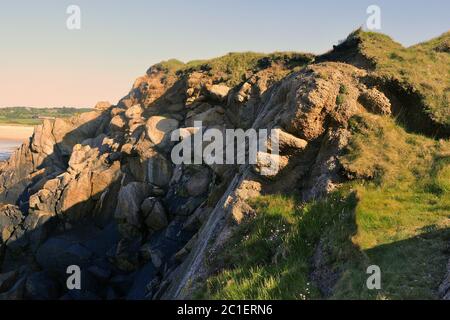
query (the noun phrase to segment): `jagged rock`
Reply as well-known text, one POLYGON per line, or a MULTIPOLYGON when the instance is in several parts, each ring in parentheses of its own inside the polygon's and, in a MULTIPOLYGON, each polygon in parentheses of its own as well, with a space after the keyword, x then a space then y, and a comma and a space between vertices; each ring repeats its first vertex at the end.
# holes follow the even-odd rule
POLYGON ((123 154, 130 155, 132 154, 134 145, 131 143, 127 143, 125 144, 121 147, 121 151, 123 154))
POLYGON ((179 124, 178 120, 166 118, 161 116, 154 116, 150 117, 146 123, 146 131, 147 135, 151 141, 157 146, 163 149, 170 143, 170 136, 171 132, 178 128, 179 124))
POLYGON ((14 284, 18 276, 18 272, 16 271, 12 271, 6 273, 0 274, 0 292, 4 292, 9 290, 14 284))
POLYGON ((140 119, 143 112, 143 108, 138 104, 131 107, 125 111, 125 116, 129 119, 140 119))
POLYGON ((110 129, 114 132, 123 132, 125 129, 126 124, 127 124, 125 119, 123 115, 122 114, 118 114, 113 117, 110 122, 110 129))
POLYGON ((121 166, 119 161, 115 161, 111 166, 103 170, 94 171, 92 174, 91 179, 92 186, 91 195, 94 199, 99 199, 100 195, 111 186, 116 181, 118 181, 121 175, 121 166))
POLYGON ((103 111, 101 112, 108 110, 111 106, 111 104, 107 101, 99 101, 101 102, 97 102, 94 108, 95 109, 99 111, 103 111))
POLYGON ((280 171, 286 167, 288 163, 288 158, 275 154, 264 152, 257 152, 257 160, 254 168, 256 173, 266 177, 274 177, 278 175, 280 171))
POLYGON ((87 159, 91 158, 93 155, 97 155, 99 150, 93 149, 88 145, 82 146, 84 145, 78 144, 74 146, 69 162, 69 166, 72 170, 80 172, 88 165, 87 163, 87 159))
POLYGON ((152 184, 163 188, 167 187, 170 181, 172 176, 173 168, 171 162, 169 161, 163 156, 159 154, 154 155, 154 156, 147 160, 147 171, 148 181, 152 184))
POLYGON ((113 258, 115 266, 121 270, 128 272, 134 271, 139 268, 139 252, 141 240, 138 236, 133 238, 122 238, 117 245, 116 251, 113 258))
POLYGON ((212 208, 208 208, 208 207, 203 208, 199 207, 183 224, 183 229, 188 231, 195 232, 199 230, 201 226, 205 223, 208 217, 212 210, 212 208))
POLYGON ((32 210, 28 215, 25 220, 23 224, 23 230, 25 230, 27 236, 23 240, 29 243, 33 251, 39 247, 42 243, 42 242, 46 240, 48 236, 55 226, 56 220, 52 218, 56 215, 54 212, 41 211, 37 210, 32 210))
POLYGON ((249 97, 251 90, 252 87, 250 83, 246 82, 242 85, 242 86, 237 93, 235 97, 236 102, 241 103, 243 103, 249 99, 249 97))
MULTIPOLYGON (((32 149, 44 154, 44 155, 49 156, 54 152, 56 142, 56 138, 52 133, 54 125, 49 119, 45 119, 42 125, 37 127, 36 128, 33 136, 31 145, 32 149)), ((66 131, 70 131, 66 127, 66 131)))
POLYGON ((125 109, 124 109, 120 107, 115 107, 110 110, 110 114, 111 118, 113 118, 118 115, 125 112, 125 109))
POLYGON ((61 119, 57 118, 54 123, 52 133, 57 144, 57 147, 61 154, 66 156, 70 155, 74 146, 90 137, 96 136, 97 131, 102 126, 102 122, 107 118, 103 114, 97 111, 93 111, 91 112, 84 113, 69 119, 61 119))
POLYGON ((373 113, 385 115, 390 115, 392 112, 391 108, 391 104, 388 98, 381 92, 374 88, 363 91, 359 97, 359 100, 363 106, 373 113))
POLYGON ((48 272, 43 271, 35 273, 27 277, 25 285, 25 295, 26 299, 37 300, 53 300, 59 298, 59 288, 57 282, 50 276, 48 272))
POLYGON ((280 150, 283 151, 287 149, 289 149, 304 150, 306 147, 308 143, 307 141, 296 137, 293 135, 286 132, 281 129, 274 129, 274 134, 278 134, 279 146, 280 150))
POLYGON ((325 195, 333 191, 342 180, 342 178, 339 173, 341 168, 339 161, 339 157, 347 146, 350 135, 349 131, 345 129, 340 128, 338 129, 330 129, 324 137, 319 153, 311 170, 308 181, 305 183, 306 187, 303 196, 305 200, 315 199, 325 195))
POLYGON ((206 111, 199 114, 196 114, 186 120, 186 127, 194 127, 194 122, 198 121, 202 122, 202 126, 205 127, 220 125, 225 123, 224 113, 224 109, 220 106, 216 106, 216 107, 206 110, 206 111))
MULTIPOLYGON (((44 270, 31 274, 36 262, 29 263, 24 296, 36 299, 55 297, 57 289, 49 278, 56 277, 58 282, 63 281, 68 264, 81 265, 90 285, 84 292, 63 295, 69 299, 120 298, 141 299, 147 296, 177 298, 189 293, 196 278, 211 270, 204 263, 209 249, 212 253, 228 239, 235 225, 255 213, 248 200, 263 194, 301 192, 305 200, 320 197, 332 191, 339 183, 341 178, 338 158, 348 141, 347 120, 365 108, 375 113, 390 114, 390 103, 383 94, 362 84, 366 71, 341 63, 316 63, 297 72, 274 61, 261 59, 258 64, 259 71, 249 70, 242 77, 244 84, 231 88, 220 83, 230 80, 226 71, 215 74, 204 65, 197 71, 183 70, 182 74, 166 70, 164 66, 154 66, 134 83, 132 90, 115 107, 99 103, 95 112, 64 120, 48 121, 37 127, 33 137, 18 150, 7 163, 0 164, 0 201, 19 203, 24 215, 18 208, 0 209, 1 249, 7 246, 8 256, 14 246, 33 259, 34 252, 38 266, 44 270), (280 155, 271 153, 273 146, 269 144, 267 152, 259 153, 257 165, 214 166, 173 165, 169 155, 173 145, 169 139, 172 132, 181 126, 182 139, 190 139, 199 130, 193 127, 195 121, 201 121, 204 127, 223 131, 233 128, 276 129, 279 136, 280 155), (277 162, 277 169, 271 175, 263 171, 277 162), (50 294, 41 296, 41 290, 50 294)), ((13 286, 15 279, 5 286, 9 297, 22 297, 20 287, 13 286)), ((444 282, 441 296, 448 296, 448 286, 444 282)))
POLYGON ((9 205, 5 205, 0 208, 0 224, 1 240, 0 245, 7 242, 21 222, 23 221, 24 217, 22 213, 16 206, 9 205))
POLYGON ((125 186, 121 188, 121 189, 118 195, 118 200, 117 205, 114 216, 121 221, 126 221, 126 223, 134 227, 139 228, 143 220, 140 209, 142 203, 146 198, 149 194, 150 190, 149 186, 145 183, 139 182, 131 182, 125 186))
POLYGON ((196 197, 203 194, 208 191, 208 187, 211 179, 209 171, 205 168, 202 169, 197 172, 186 182, 185 187, 188 194, 193 197, 196 197))
POLYGON ((26 277, 21 277, 16 283, 9 291, 2 293, 0 293, 0 300, 22 300, 24 297, 25 285, 26 277))
POLYGON ((183 103, 176 103, 174 104, 173 104, 169 106, 168 106, 167 110, 170 112, 176 113, 181 111, 185 109, 185 107, 183 103))
POLYGON ((447 265, 447 271, 445 276, 444 279, 440 285, 438 290, 439 292, 440 297, 444 300, 450 300, 450 259, 447 265))
POLYGON ((212 85, 210 86, 206 86, 206 89, 211 98, 221 102, 225 101, 227 97, 230 90, 231 90, 228 86, 224 85, 212 85))
POLYGON ((141 119, 133 119, 128 122, 129 131, 132 137, 138 137, 144 130, 145 122, 141 119))
POLYGON ((274 103, 283 103, 290 106, 281 116, 281 125, 287 132, 305 140, 310 141, 317 138, 325 132, 327 127, 325 122, 331 119, 336 123, 345 125, 349 118, 359 111, 357 100, 360 94, 357 88, 358 77, 365 75, 365 71, 356 68, 352 66, 340 63, 326 63, 312 66, 303 71, 301 75, 294 75, 282 83, 280 88, 272 99, 274 103), (338 103, 339 95, 342 101, 338 103), (340 92, 345 90, 345 94, 340 92))
POLYGON ((60 204, 61 211, 69 221, 74 222, 81 220, 85 215, 89 213, 89 208, 93 207, 92 206, 91 197, 92 192, 91 175, 89 172, 84 172, 69 182, 69 183, 62 193, 60 204))
POLYGON ((142 204, 141 209, 143 214, 145 218, 145 223, 148 228, 153 231, 157 231, 164 228, 168 225, 168 221, 165 210, 162 204, 158 199, 152 197, 146 199, 142 204))

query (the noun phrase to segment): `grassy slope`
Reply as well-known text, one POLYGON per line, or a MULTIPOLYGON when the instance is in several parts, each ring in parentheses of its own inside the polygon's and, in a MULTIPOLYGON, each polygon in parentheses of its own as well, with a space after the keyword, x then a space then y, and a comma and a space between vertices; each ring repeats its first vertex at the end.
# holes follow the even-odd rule
POLYGON ((423 43, 407 48, 395 42, 388 36, 378 33, 357 31, 354 35, 361 40, 360 49, 361 53, 371 61, 375 63, 375 69, 377 73, 383 77, 398 80, 407 91, 411 88, 421 95, 425 109, 433 120, 440 124, 450 126, 450 31, 439 37, 423 43))
POLYGON ((303 204, 291 197, 269 196, 256 200, 255 207, 259 213, 256 218, 239 226, 229 245, 213 263, 222 267, 218 273, 207 281, 206 289, 201 297, 220 299, 293 299, 321 298, 321 294, 316 286, 311 283, 312 261, 316 247, 320 243, 329 272, 340 275, 331 298, 402 299, 409 298, 437 298, 436 290, 443 277, 448 256, 450 197, 450 142, 440 142, 421 136, 407 133, 390 118, 370 115, 353 118, 351 124, 354 132, 348 152, 342 159, 342 163, 355 180, 347 183, 338 192, 319 202, 303 204), (382 291, 371 291, 366 288, 366 268, 374 264, 380 266, 382 271, 382 291))
MULTIPOLYGON (((174 73, 180 73, 203 70, 201 71, 207 71, 212 75, 220 78, 230 86, 234 86, 244 81, 248 73, 266 68, 272 63, 279 64, 291 70, 298 66, 300 67, 311 61, 314 57, 313 55, 300 53, 288 52, 281 52, 269 54, 256 53, 252 52, 244 52, 242 53, 230 53, 224 56, 208 60, 197 60, 186 63, 173 59, 163 62, 157 65, 162 68, 174 73)), ((285 73, 280 72, 280 79, 284 77, 288 72, 286 69, 285 73)))
MULTIPOLYGON (((291 197, 280 195, 262 197, 254 202, 258 217, 239 225, 228 246, 210 263, 219 272, 208 279, 205 290, 198 297, 221 299, 302 299, 323 297, 311 278, 314 257, 319 247, 325 262, 322 272, 338 276, 330 298, 384 299, 437 298, 437 288, 444 275, 449 252, 448 243, 450 239, 450 141, 434 140, 420 135, 408 133, 390 118, 366 114, 352 119, 350 125, 353 135, 347 152, 341 161, 350 179, 338 192, 320 201, 304 204, 291 197), (382 268, 382 291, 372 291, 366 288, 367 267, 375 264, 382 268)), ((375 64, 375 73, 386 79, 397 80, 406 92, 418 92, 426 111, 437 124, 450 125, 450 109, 449 105, 450 79, 449 33, 427 42, 408 48, 403 47, 385 35, 359 31, 351 35, 360 38, 360 52, 375 64)))

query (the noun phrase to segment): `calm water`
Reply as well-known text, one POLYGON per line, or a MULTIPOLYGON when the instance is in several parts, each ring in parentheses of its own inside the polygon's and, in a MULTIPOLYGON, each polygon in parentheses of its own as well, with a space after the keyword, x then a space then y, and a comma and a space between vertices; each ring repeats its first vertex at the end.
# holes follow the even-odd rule
POLYGON ((8 160, 11 154, 14 151, 24 142, 19 140, 18 141, 12 140, 5 140, 0 138, 0 161, 8 160))

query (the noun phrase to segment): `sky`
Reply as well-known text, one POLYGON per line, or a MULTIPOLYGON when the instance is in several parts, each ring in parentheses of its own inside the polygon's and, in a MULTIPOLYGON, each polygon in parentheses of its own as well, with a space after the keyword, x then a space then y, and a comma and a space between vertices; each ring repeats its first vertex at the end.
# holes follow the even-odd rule
POLYGON ((355 29, 366 24, 368 6, 374 4, 381 8, 381 30, 406 46, 427 40, 450 30, 450 0, 370 0, 323 0, 319 1, 285 0, 51 0, 0 0, 0 106, 24 106, 55 107, 60 106, 93 107, 97 101, 107 100, 114 104, 128 92, 135 79, 144 74, 148 67, 160 61, 175 58, 185 61, 215 57, 231 52, 244 51, 268 52, 279 51, 299 51, 317 53, 326 52, 355 29), (70 15, 66 12, 69 5, 77 5, 81 11, 81 28, 77 30, 68 30, 66 23, 70 15))

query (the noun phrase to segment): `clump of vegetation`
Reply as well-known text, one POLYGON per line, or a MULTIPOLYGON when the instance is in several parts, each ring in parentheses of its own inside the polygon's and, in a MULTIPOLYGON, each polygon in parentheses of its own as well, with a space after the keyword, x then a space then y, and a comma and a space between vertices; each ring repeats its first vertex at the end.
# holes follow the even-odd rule
POLYGON ((341 105, 345 102, 345 96, 343 94, 339 94, 336 98, 336 105, 340 106, 341 105))
POLYGON ((85 112, 91 111, 93 109, 85 108, 62 107, 60 108, 42 108, 20 107, 9 107, 5 108, 0 108, 0 124, 34 125, 42 123, 42 118, 65 118, 69 117, 85 112))
POLYGON ((256 219, 245 222, 239 227, 228 245, 227 250, 223 250, 218 259, 220 263, 226 266, 220 273, 207 281, 206 290, 201 290, 202 298, 225 299, 307 299, 320 297, 320 293, 309 278, 310 264, 316 245, 324 233, 330 234, 339 245, 342 256, 352 255, 353 247, 348 240, 348 233, 352 226, 352 216, 355 200, 353 196, 345 198, 337 193, 326 200, 302 206, 294 197, 287 197, 279 195, 267 196, 257 199, 253 204, 258 213, 256 219))
POLYGON ((279 52, 268 54, 249 52, 241 53, 230 53, 224 56, 208 60, 196 60, 185 63, 175 59, 169 60, 155 65, 160 68, 171 73, 182 74, 187 72, 200 71, 208 72, 211 76, 221 77, 226 84, 230 86, 237 85, 246 79, 248 75, 258 71, 269 67, 273 64, 277 64, 281 66, 280 75, 280 79, 297 67, 303 66, 309 63, 314 59, 313 55, 309 54, 289 52, 279 52))
POLYGON ((387 36, 379 33, 369 32, 363 32, 359 30, 350 36, 360 40, 359 48, 360 52, 374 64, 376 73, 382 77, 395 80, 408 92, 417 92, 421 98, 427 112, 434 121, 450 127, 450 51, 446 49, 450 40, 450 31, 437 38, 408 48, 404 47, 387 36))
POLYGON ((320 201, 302 203, 294 197, 266 196, 256 200, 253 205, 257 212, 256 218, 246 221, 238 227, 226 249, 221 252, 215 263, 222 267, 217 274, 209 278, 201 297, 217 299, 313 299, 322 297, 319 283, 311 281, 311 275, 314 271, 314 254, 320 247, 329 271, 337 275, 330 298, 355 299, 437 299, 437 289, 444 276, 448 255, 446 250, 450 236, 449 221, 450 199, 450 141, 438 141, 418 135, 408 133, 388 117, 367 114, 352 118, 350 127, 353 132, 348 150, 340 161, 353 180, 346 183, 335 193, 320 201), (382 290, 370 290, 366 287, 367 267, 375 264, 381 268, 382 290))
POLYGON ((344 95, 348 93, 348 89, 346 85, 342 84, 341 83, 339 90, 339 94, 340 94, 344 95))
POLYGON ((345 98, 348 91, 347 87, 343 84, 341 84, 340 87, 338 96, 336 98, 336 105, 340 106, 341 105, 345 102, 345 98))

